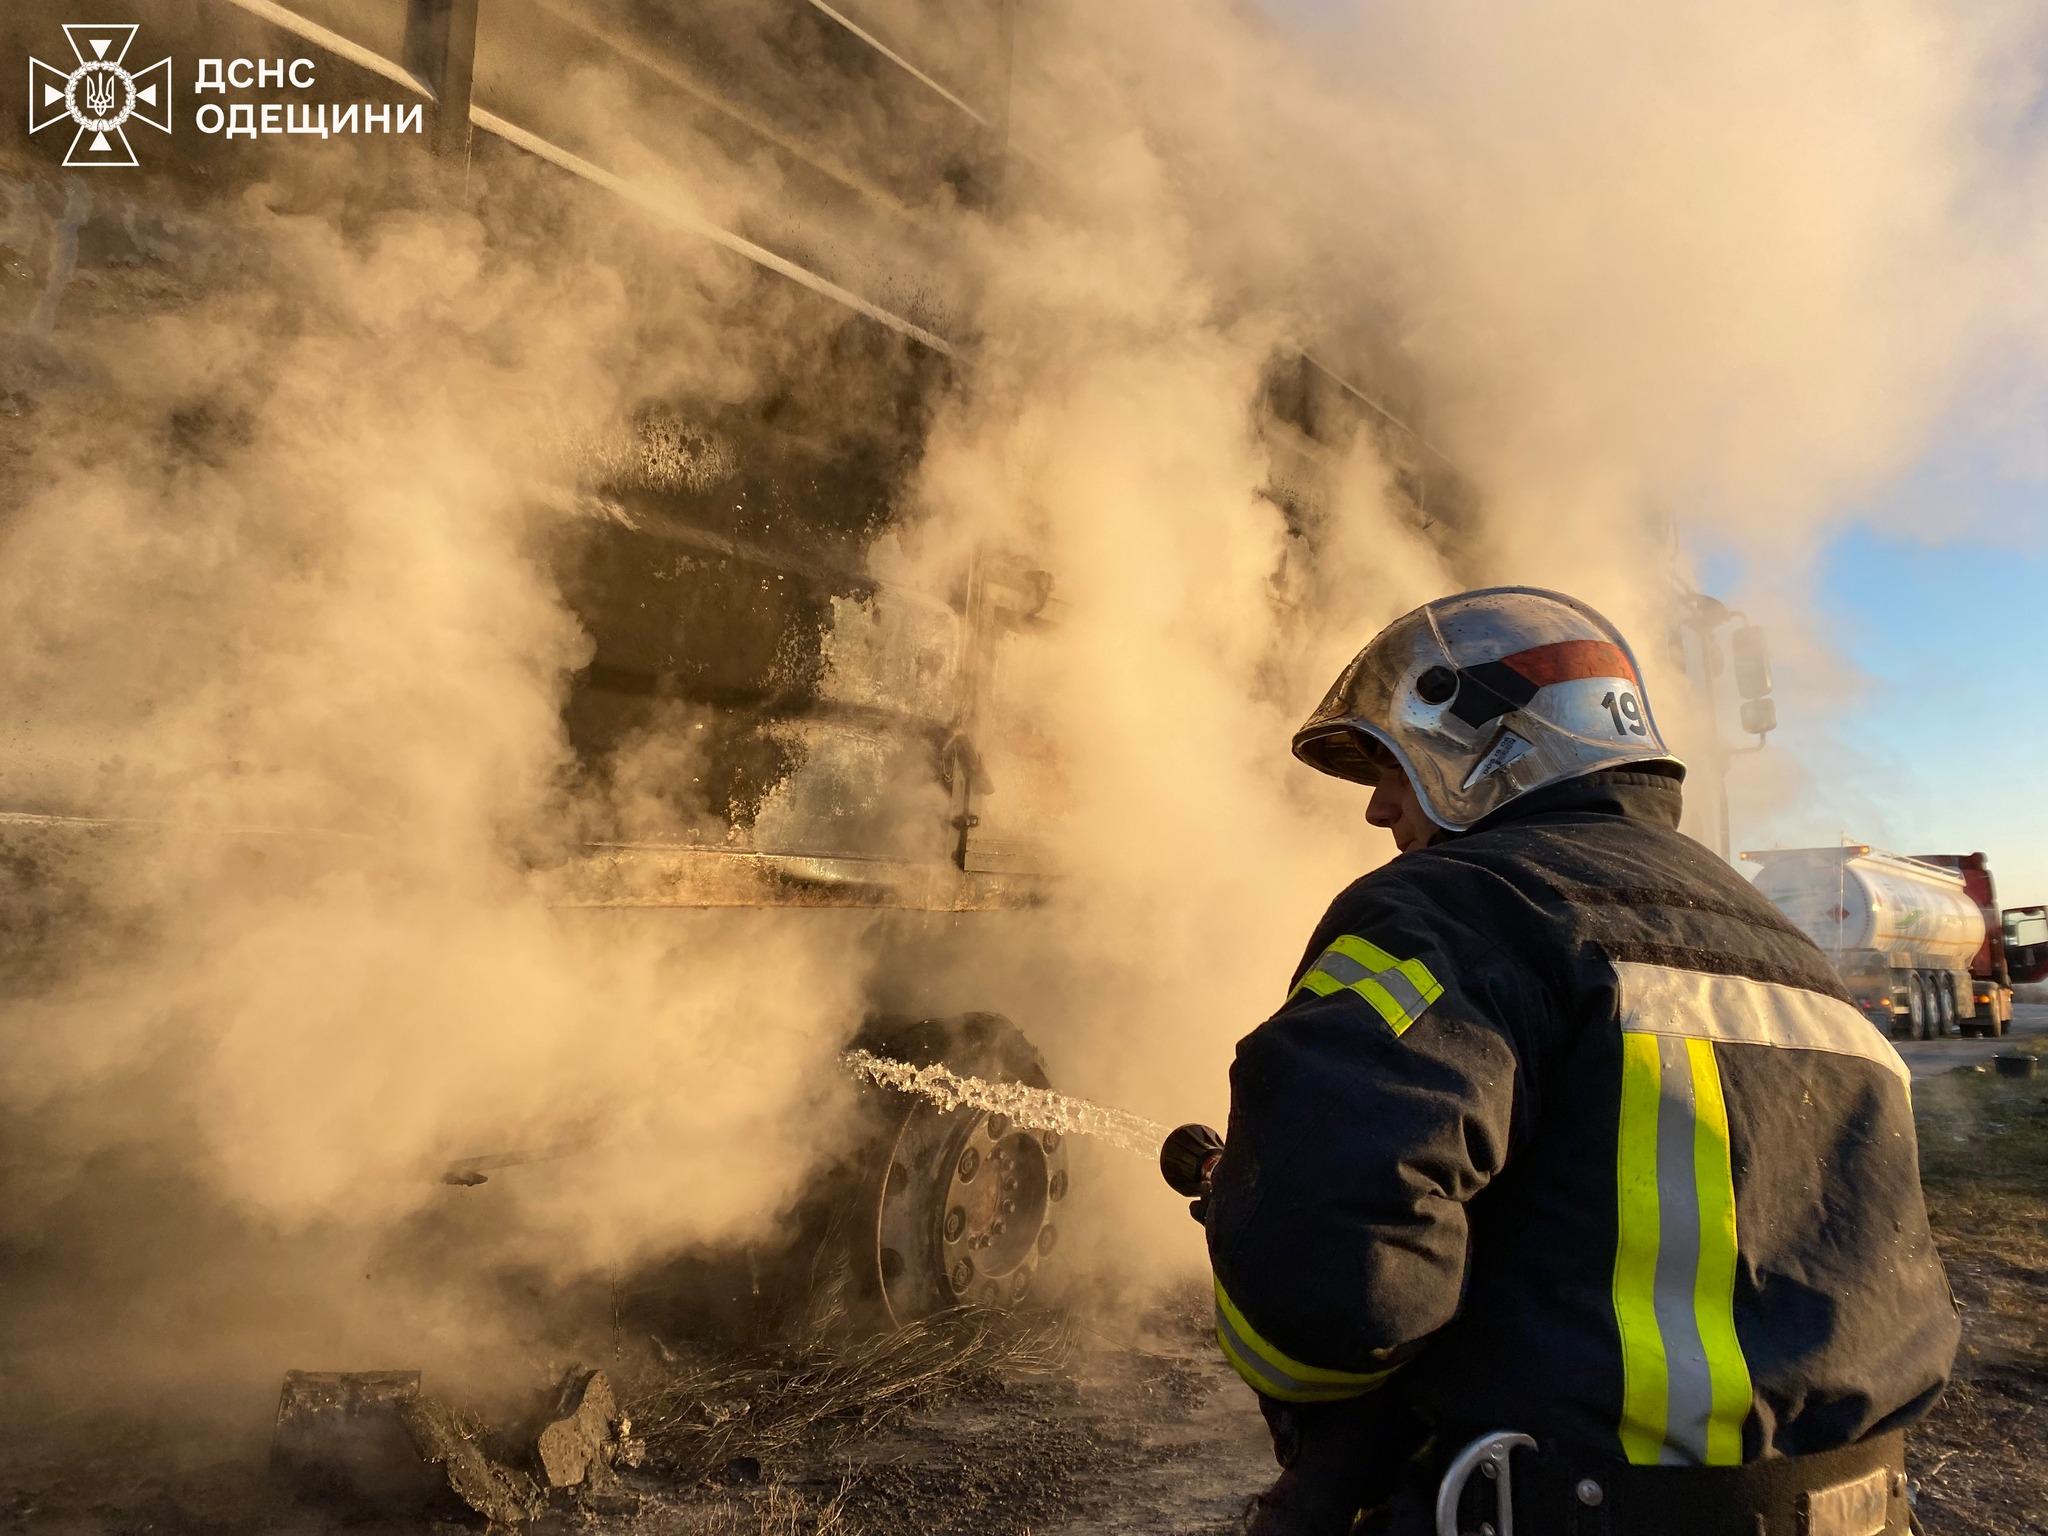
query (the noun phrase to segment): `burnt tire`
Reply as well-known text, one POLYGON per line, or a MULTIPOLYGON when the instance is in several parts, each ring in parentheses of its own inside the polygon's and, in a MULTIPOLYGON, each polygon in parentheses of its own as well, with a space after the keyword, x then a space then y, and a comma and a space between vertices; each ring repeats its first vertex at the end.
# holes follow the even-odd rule
MULTIPOLYGON (((845 1277, 847 1313, 857 1325, 892 1329, 962 1305, 1009 1311, 1037 1295, 1043 1264, 1057 1245, 1059 1208, 1069 1195, 1064 1140, 1055 1132, 1024 1130, 1002 1113, 969 1106, 946 1108, 897 1089, 867 1086, 865 1139, 841 1169, 830 1248, 845 1277)), ((990 1082, 1050 1088, 1042 1058, 1019 1029, 997 1014, 973 1014, 945 1019, 877 1018, 867 1023, 850 1045, 913 1066, 937 1065, 990 1082)))
MULTIPOLYGON (((1010 1311, 1038 1294, 1041 1271, 1058 1243, 1057 1216, 1069 1193, 1065 1148, 1058 1134, 1025 1132, 979 1109, 944 1109, 904 1092, 862 1084, 853 1125, 829 1122, 835 1141, 772 1233, 744 1247, 695 1249, 653 1261, 622 1279, 611 1296, 618 1315, 664 1339, 720 1348, 739 1340, 801 1340, 846 1331, 860 1334, 888 1331, 962 1305, 1010 1311), (972 1151, 972 1175, 959 1178, 962 1154, 972 1151), (947 1225, 956 1204, 960 1221, 947 1225)), ((1021 1031, 996 1014, 970 1014, 946 1019, 875 1018, 846 1044, 917 1067, 938 1064, 986 1080, 1050 1087, 1042 1059, 1021 1031)))

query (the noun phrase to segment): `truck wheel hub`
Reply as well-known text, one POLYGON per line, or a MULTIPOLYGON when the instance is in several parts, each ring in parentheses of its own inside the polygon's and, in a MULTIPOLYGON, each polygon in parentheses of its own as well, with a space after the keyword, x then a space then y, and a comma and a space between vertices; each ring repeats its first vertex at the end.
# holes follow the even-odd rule
POLYGON ((964 1110, 944 1114, 922 1105, 909 1113, 899 1132, 882 1193, 877 1225, 878 1256, 884 1303, 894 1319, 903 1323, 938 1308, 960 1305, 1007 1307, 1019 1303, 1033 1290, 1039 1261, 1056 1246, 1054 1214, 1069 1185, 1060 1135, 1017 1128, 1004 1116, 964 1110))

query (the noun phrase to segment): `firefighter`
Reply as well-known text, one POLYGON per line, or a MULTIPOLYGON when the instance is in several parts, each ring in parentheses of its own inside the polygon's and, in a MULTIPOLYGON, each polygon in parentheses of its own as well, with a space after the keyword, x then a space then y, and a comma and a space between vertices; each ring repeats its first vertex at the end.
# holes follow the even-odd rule
POLYGON ((1821 953, 1719 858, 1678 832, 1683 770, 1661 739, 1637 663, 1621 633, 1583 602, 1535 588, 1492 588, 1436 600, 1387 626, 1346 669, 1292 744, 1312 768, 1374 788, 1368 819, 1394 833, 1399 856, 1339 894, 1313 935, 1281 1008, 1237 1047, 1227 1132, 1203 1201, 1221 1346, 1267 1410, 1284 1473, 1253 1509, 1251 1530, 1298 1536, 1363 1528, 1387 1536, 1512 1525, 1521 1536, 1872 1536, 1909 1529, 1901 1433, 1943 1389, 1958 1342, 1958 1319, 1925 1218, 1905 1065, 1856 1010, 1821 953))

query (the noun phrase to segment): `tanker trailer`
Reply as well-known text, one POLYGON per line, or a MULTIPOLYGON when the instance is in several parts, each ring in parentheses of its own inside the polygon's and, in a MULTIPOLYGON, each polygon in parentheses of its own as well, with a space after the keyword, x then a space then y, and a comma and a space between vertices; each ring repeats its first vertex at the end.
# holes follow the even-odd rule
POLYGON ((1959 873, 1924 861, 1876 850, 1863 843, 1832 847, 1744 852, 1741 859, 1761 864, 1755 887, 1830 957, 1855 1002, 1872 1021, 1896 1035, 1924 1039, 1956 1033, 1962 1020, 1977 1028, 1978 1003, 1971 975, 1972 961, 1986 941, 1985 916, 1959 873))

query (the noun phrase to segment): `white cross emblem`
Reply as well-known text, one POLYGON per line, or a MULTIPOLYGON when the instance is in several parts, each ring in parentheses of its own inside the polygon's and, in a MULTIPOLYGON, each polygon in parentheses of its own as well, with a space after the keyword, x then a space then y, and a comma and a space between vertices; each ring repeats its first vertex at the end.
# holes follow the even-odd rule
POLYGON ((124 127, 131 118, 167 133, 171 131, 171 60, 167 57, 132 74, 123 64, 139 27, 134 24, 68 24, 63 27, 77 63, 69 72, 33 57, 29 59, 29 132, 33 134, 65 118, 77 124, 77 131, 62 164, 70 168, 135 167, 138 163, 124 127))

